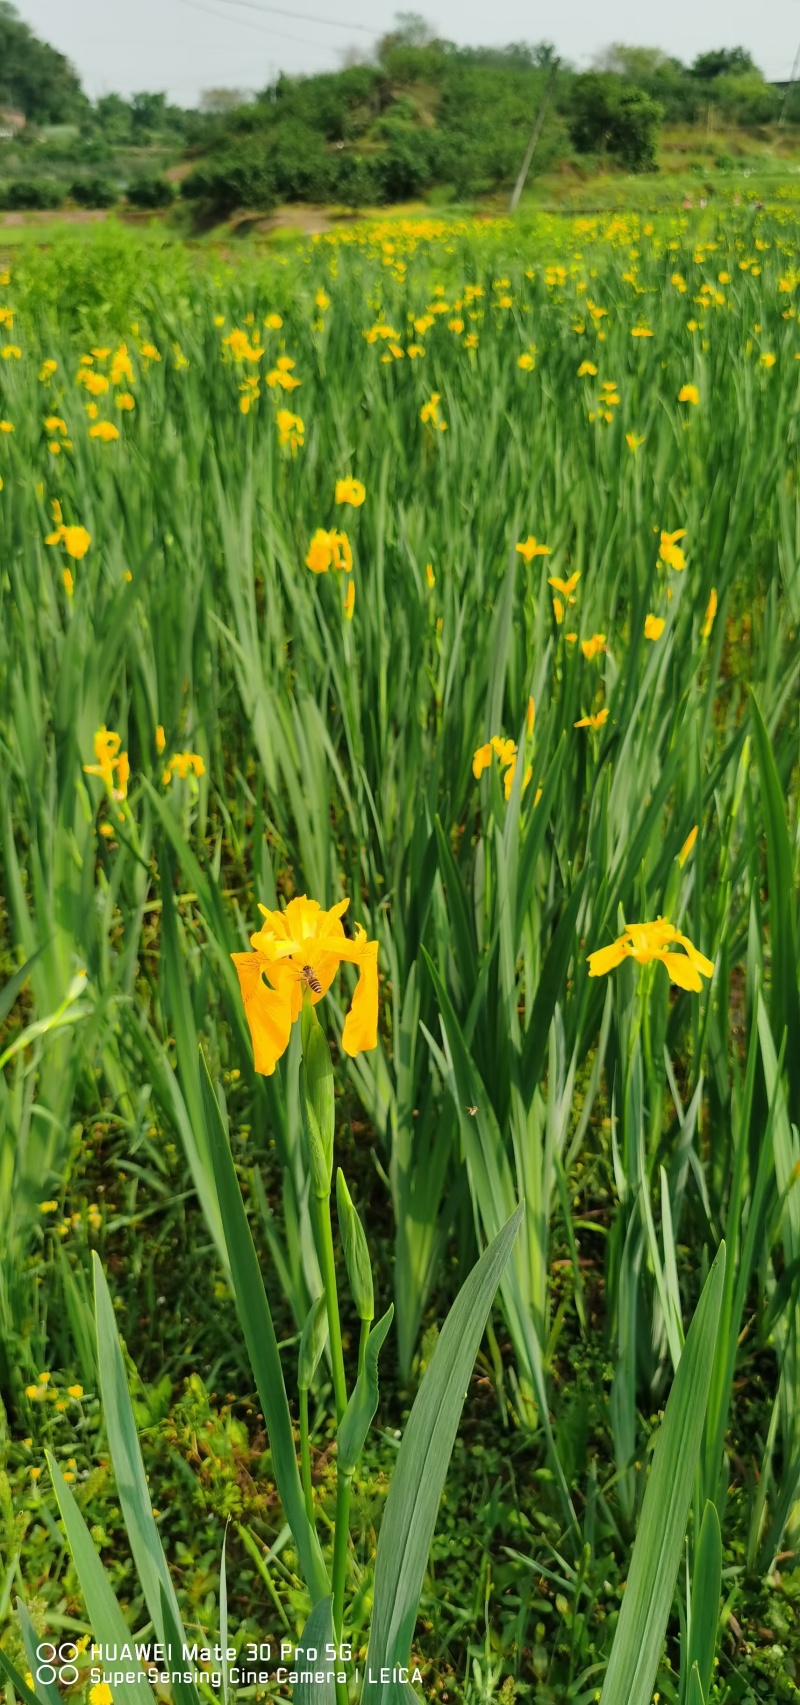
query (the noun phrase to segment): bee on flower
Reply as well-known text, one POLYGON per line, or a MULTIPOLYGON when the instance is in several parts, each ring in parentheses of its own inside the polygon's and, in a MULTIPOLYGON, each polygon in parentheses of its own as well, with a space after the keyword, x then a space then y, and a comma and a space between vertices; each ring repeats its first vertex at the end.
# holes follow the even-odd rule
POLYGON ((303 895, 290 900, 284 911, 271 911, 262 905, 258 906, 265 923, 250 938, 251 952, 232 953, 253 1045, 255 1070, 263 1075, 272 1075, 289 1043, 292 1027, 300 1015, 305 1000, 315 1005, 328 993, 341 963, 351 963, 358 969, 358 981, 342 1031, 342 1049, 350 1058, 377 1047, 378 997, 378 943, 367 939, 366 931, 356 923, 354 938, 347 937, 341 920, 350 905, 347 899, 323 912, 318 902, 303 895))

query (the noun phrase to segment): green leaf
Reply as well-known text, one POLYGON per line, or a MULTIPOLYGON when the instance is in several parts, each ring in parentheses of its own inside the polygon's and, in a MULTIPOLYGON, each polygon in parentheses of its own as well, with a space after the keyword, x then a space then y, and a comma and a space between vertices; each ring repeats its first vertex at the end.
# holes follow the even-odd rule
MULTIPOLYGON (((333 1643, 332 1611, 332 1596, 326 1596, 315 1605, 305 1625, 299 1644, 302 1650, 297 1660, 297 1669, 302 1672, 304 1661, 304 1653, 309 1649, 317 1651, 317 1659, 312 1661, 314 1674, 328 1672, 331 1667, 324 1654, 326 1645, 333 1643)), ((298 1682, 293 1689, 293 1699, 296 1705, 336 1705, 336 1690, 334 1681, 313 1682, 298 1682)))
POLYGON ((708 1695, 712 1679, 718 1627, 722 1572, 722 1547, 719 1517, 715 1503, 708 1501, 705 1506, 695 1555, 692 1583, 689 1640, 689 1665, 696 1670, 703 1698, 708 1695))
MULTIPOLYGON (((408 1663, 422 1586, 442 1491, 471 1372, 497 1289, 524 1214, 521 1205, 482 1255, 460 1291, 448 1315, 411 1412, 397 1458, 380 1532, 375 1569, 374 1606, 367 1664, 368 1672, 408 1663)), ((379 1705, 397 1705, 407 1694, 398 1685, 365 1682, 363 1696, 379 1705)))
POLYGON ((37 1696, 29 1687, 0 1646, 0 1669, 5 1675, 25 1705, 42 1705, 37 1696))
POLYGON ((328 1337, 328 1320, 326 1299, 324 1293, 314 1299, 303 1327, 298 1355, 298 1390, 309 1391, 313 1382, 313 1377, 322 1354, 328 1337))
POLYGON ((370 1333, 364 1356, 364 1363, 337 1431, 337 1466, 340 1472, 346 1475, 352 1474, 360 1456, 368 1430, 377 1409, 378 1401, 378 1356, 393 1319, 394 1308, 392 1304, 370 1333))
POLYGON ((562 992, 570 957, 574 948, 576 919, 583 895, 586 873, 584 869, 579 877, 566 905, 548 948, 541 972, 523 1048, 521 1075, 527 1105, 530 1101, 541 1074, 555 1005, 562 992))
POLYGON ((359 1319, 371 1322, 374 1318, 374 1297, 371 1260, 365 1232, 352 1200, 343 1172, 340 1167, 337 1171, 336 1186, 337 1214, 351 1292, 359 1319))
MULTIPOLYGON (((94 1641, 101 1646, 119 1646, 131 1641, 131 1634, 77 1504, 52 1455, 48 1451, 46 1459, 91 1626, 94 1641)), ((114 1690, 115 1705, 155 1705, 153 1694, 147 1682, 117 1684, 114 1690)))
POLYGON ((687 1705, 706 1705, 706 1696, 703 1690, 699 1675, 698 1667, 696 1663, 691 1671, 687 1696, 687 1705))
POLYGON ((168 1643, 161 1612, 161 1586, 170 1604, 182 1640, 183 1632, 177 1601, 153 1514, 112 1303, 98 1255, 93 1253, 98 1364, 104 1418, 120 1503, 139 1579, 160 1641, 168 1643))
POLYGON ((23 1639, 24 1646, 31 1672, 34 1677, 34 1687, 38 1701, 46 1705, 61 1705, 61 1697, 58 1686, 53 1682, 47 1682, 38 1678, 37 1672, 39 1665, 36 1651, 38 1639, 25 1605, 22 1600, 17 1599, 17 1612, 23 1639))
MULTIPOLYGON (((751 709, 765 823, 772 971, 770 997, 770 1016, 773 1032, 779 1045, 785 1029, 791 1039, 800 1036, 800 991, 798 987, 798 956, 794 862, 783 794, 769 737, 755 695, 751 693, 751 709)), ((787 1070, 791 1087, 793 1118, 800 1113, 800 1052, 793 1045, 787 1051, 787 1070)))
POLYGON ((330 1589, 327 1574, 317 1538, 306 1514, 280 1354, 265 1289, 227 1137, 204 1056, 200 1050, 200 1079, 204 1117, 229 1259, 236 1305, 268 1433, 277 1489, 296 1544, 301 1566, 313 1600, 326 1597, 330 1589))
POLYGON ((656 1443, 619 1620, 601 1697, 601 1705, 650 1705, 665 1631, 673 1598, 701 1444, 713 1363, 725 1270, 725 1243, 718 1250, 687 1336, 656 1443))

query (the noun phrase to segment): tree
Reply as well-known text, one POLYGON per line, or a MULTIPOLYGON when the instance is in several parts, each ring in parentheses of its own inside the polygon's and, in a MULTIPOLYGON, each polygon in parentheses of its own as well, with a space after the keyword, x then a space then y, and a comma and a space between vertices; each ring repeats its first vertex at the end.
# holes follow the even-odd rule
POLYGON ((77 75, 67 59, 48 44, 39 40, 19 16, 8 0, 0 0, 0 104, 21 110, 27 119, 41 123, 61 123, 77 119, 88 105, 77 75))
POLYGON ((691 67, 691 75, 703 81, 711 81, 723 75, 739 75, 758 71, 749 52, 741 46, 732 48, 713 50, 697 56, 691 67))
POLYGON ((209 114, 227 114, 242 106, 249 104, 253 98, 251 92, 243 89, 223 87, 218 87, 205 90, 201 93, 200 102, 200 111, 209 114))
POLYGON ((663 116, 663 108, 644 91, 617 74, 589 72, 575 78, 571 99, 570 133, 575 147, 581 152, 607 152, 633 171, 649 170, 655 162, 656 132, 663 116))

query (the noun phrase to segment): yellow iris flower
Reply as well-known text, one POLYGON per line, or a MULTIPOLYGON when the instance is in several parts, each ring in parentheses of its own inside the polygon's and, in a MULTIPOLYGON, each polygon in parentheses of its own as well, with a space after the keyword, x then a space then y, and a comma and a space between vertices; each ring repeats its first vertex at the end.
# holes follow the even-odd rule
POLYGON ((665 919, 659 917, 655 922, 631 924, 615 942, 588 955, 589 975, 595 977, 606 975, 630 956, 643 965, 657 960, 664 964, 671 981, 683 989, 697 992, 702 988, 701 975, 710 978, 714 970, 714 964, 697 950, 690 941, 665 919), (672 949, 678 945, 685 950, 680 954, 672 949))
POLYGON ((349 904, 348 898, 325 912, 316 901, 303 896, 293 898, 282 912, 258 906, 265 922, 251 938, 252 952, 232 954, 253 1044, 255 1071, 270 1076, 288 1045, 292 1026, 301 1013, 304 996, 315 1005, 329 990, 341 963, 346 962, 358 966, 358 981, 342 1032, 342 1048, 350 1057, 377 1047, 378 994, 377 941, 369 941, 364 930, 357 924, 355 940, 346 937, 341 919, 349 904))

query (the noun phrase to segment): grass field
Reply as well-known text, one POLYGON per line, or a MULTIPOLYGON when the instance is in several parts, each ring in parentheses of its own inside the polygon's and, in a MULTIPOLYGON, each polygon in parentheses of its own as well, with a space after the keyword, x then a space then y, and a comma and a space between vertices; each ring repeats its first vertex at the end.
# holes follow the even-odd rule
POLYGON ((182 1624, 192 1639, 297 1640, 328 1571, 361 1659, 387 1600, 374 1560, 402 1425, 450 1367, 454 1429, 467 1393, 413 1635, 424 1697, 644 1704, 790 1701, 800 1696, 800 1038, 798 864, 800 248, 792 193, 757 202, 751 188, 702 208, 505 219, 428 214, 339 227, 310 241, 193 245, 111 226, 11 245, 0 291, 0 1067, 0 1384, 2 1427, 0 1626, 18 1697, 54 1705, 53 1688, 24 1689, 37 1637, 79 1641, 77 1696, 89 1695, 89 1631, 116 1629, 97 1568, 139 1636, 182 1624), (336 1153, 367 1232, 379 1316, 393 1303, 375 1425, 346 1475, 342 1395, 375 1350, 347 1205, 340 1196, 331 1266, 320 1172, 311 999, 333 1053, 336 1153), (260 938, 274 1006, 236 970, 263 918, 302 896, 348 910, 311 963, 260 938), (522 1221, 492 1306, 441 1329, 459 1289, 522 1201, 522 1221), (276 1360, 264 1374, 247 1224, 264 1277, 290 1409, 278 1412, 276 1360), (377 943, 377 1038, 369 1034, 362 983, 343 1036, 364 940, 377 943), (310 1366, 308 1311, 322 1293, 331 1347, 310 1366), (287 963, 306 1004, 292 1027, 277 1003, 287 963), (304 1461, 295 1519, 285 1447, 293 1433, 304 1461))

